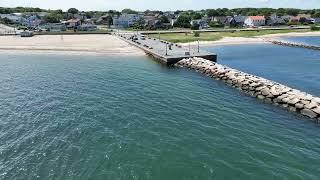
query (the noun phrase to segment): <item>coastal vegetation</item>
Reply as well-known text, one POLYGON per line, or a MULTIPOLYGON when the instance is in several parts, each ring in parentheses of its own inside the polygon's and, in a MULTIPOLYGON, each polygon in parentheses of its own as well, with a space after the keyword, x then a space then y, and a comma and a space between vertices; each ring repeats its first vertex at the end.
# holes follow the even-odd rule
MULTIPOLYGON (((297 32, 308 32, 311 30, 305 29, 301 29, 297 30, 266 30, 246 31, 242 31, 222 32, 202 32, 198 34, 192 33, 171 33, 161 34, 161 39, 175 43, 182 43, 193 42, 198 40, 203 41, 216 41, 221 39, 225 37, 243 37, 250 38, 263 35, 274 34, 284 33, 297 32)), ((157 34, 150 34, 150 37, 158 38, 160 36, 157 34)))

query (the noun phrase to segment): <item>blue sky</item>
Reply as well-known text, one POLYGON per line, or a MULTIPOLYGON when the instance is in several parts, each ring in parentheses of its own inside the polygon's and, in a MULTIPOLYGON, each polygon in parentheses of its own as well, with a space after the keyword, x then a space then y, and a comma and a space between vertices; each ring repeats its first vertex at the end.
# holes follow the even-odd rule
POLYGON ((180 10, 191 9, 197 10, 201 9, 216 8, 228 7, 226 8, 245 7, 273 7, 271 8, 286 7, 308 9, 320 8, 320 0, 0 0, 0 7, 14 7, 18 6, 39 7, 47 9, 61 9, 65 10, 70 7, 74 7, 83 10, 106 10, 113 9, 120 10, 125 8, 129 8, 139 10, 144 10, 148 9, 153 10, 157 9, 162 10, 171 10, 182 9, 180 10))

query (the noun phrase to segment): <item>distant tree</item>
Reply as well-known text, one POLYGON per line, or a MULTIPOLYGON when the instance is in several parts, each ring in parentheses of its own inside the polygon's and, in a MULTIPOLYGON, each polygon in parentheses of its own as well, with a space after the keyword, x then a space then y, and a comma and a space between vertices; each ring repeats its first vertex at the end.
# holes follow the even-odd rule
POLYGON ((193 21, 194 20, 203 18, 201 17, 203 16, 199 13, 194 13, 192 16, 193 21))
POLYGON ((199 30, 200 26, 198 23, 194 23, 191 27, 192 30, 199 30))
POLYGON ((207 12, 207 16, 210 17, 214 17, 219 16, 219 12, 214 9, 208 9, 207 12))
POLYGON ((70 8, 70 10, 69 8, 67 12, 74 15, 75 14, 76 14, 80 11, 78 9, 74 8, 70 8))
POLYGON ((298 9, 287 9, 287 14, 293 16, 297 16, 299 14, 300 10, 298 9))
POLYGON ((113 19, 111 15, 109 15, 106 17, 106 21, 109 28, 111 27, 112 24, 113 26, 113 19))
POLYGON ((182 13, 178 18, 176 22, 174 24, 175 27, 178 27, 189 28, 192 26, 190 25, 191 17, 186 13, 182 13))
POLYGON ((255 16, 259 14, 256 10, 252 10, 248 12, 247 11, 247 16, 255 16))
POLYGON ((131 9, 123 9, 121 12, 125 14, 137 14, 138 12, 131 9))
POLYGON ((210 22, 209 25, 211 28, 220 28, 224 27, 224 24, 216 22, 210 22))
POLYGON ((134 23, 133 28, 136 29, 143 29, 145 24, 145 20, 142 18, 141 18, 136 22, 134 23))
POLYGON ((87 12, 85 12, 85 16, 90 19, 93 17, 94 13, 95 12, 89 11, 87 12))
POLYGON ((59 9, 57 10, 55 10, 54 13, 59 14, 63 15, 62 14, 64 13, 63 10, 59 9))
POLYGON ((170 23, 169 18, 167 16, 163 15, 162 14, 159 18, 160 22, 163 23, 170 23))
POLYGON ((53 12, 51 13, 50 13, 44 17, 45 21, 49 23, 59 23, 60 21, 63 17, 61 14, 58 14, 53 12))
POLYGON ((316 18, 320 18, 320 11, 316 11, 312 16, 312 17, 316 18))

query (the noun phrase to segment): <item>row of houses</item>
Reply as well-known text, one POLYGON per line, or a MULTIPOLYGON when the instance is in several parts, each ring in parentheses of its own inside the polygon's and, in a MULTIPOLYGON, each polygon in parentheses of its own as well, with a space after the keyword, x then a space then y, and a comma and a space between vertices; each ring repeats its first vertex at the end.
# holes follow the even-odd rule
MULTIPOLYGON (((116 28, 126 28, 131 27, 138 22, 143 22, 143 27, 162 28, 168 28, 173 27, 179 16, 179 14, 172 12, 157 13, 155 12, 148 12, 133 14, 128 14, 124 13, 119 15, 111 14, 100 15, 96 14, 89 18, 87 18, 84 12, 73 15, 71 19, 65 21, 63 20, 59 23, 49 23, 45 22, 44 17, 49 14, 45 12, 39 13, 31 13, 22 15, 21 13, 5 14, 0 14, 0 18, 6 18, 17 24, 28 27, 37 28, 44 30, 55 31, 63 31, 67 29, 73 29, 87 31, 97 30, 96 24, 105 24, 112 25, 116 28), (167 22, 163 22, 160 20, 162 16, 166 16, 167 22)), ((320 23, 320 18, 311 18, 310 15, 288 16, 277 16, 275 14, 267 17, 263 16, 244 16, 240 15, 228 16, 221 16, 211 17, 205 16, 200 19, 191 20, 189 25, 193 26, 198 25, 200 29, 207 29, 212 22, 220 25, 224 27, 252 27, 267 26, 284 25, 288 23, 320 23)))
POLYGON ((93 31, 97 30, 97 26, 93 24, 87 23, 82 23, 80 19, 76 18, 71 19, 66 21, 62 21, 61 23, 47 23, 40 25, 39 24, 39 29, 43 31, 52 31, 50 32, 66 31, 67 29, 71 30, 86 31, 93 31))
MULTIPOLYGON (((320 18, 312 18, 308 15, 290 16, 277 16, 275 14, 267 17, 263 16, 244 16, 240 15, 230 16, 225 16, 209 17, 205 16, 200 19, 191 20, 190 22, 191 26, 198 25, 200 29, 205 29, 209 28, 209 23, 212 22, 220 24, 225 27, 249 27, 270 26, 285 25, 289 23, 320 23, 320 18)), ((125 28, 133 26, 134 24, 141 19, 143 19, 145 23, 145 26, 149 26, 160 27, 164 25, 159 22, 158 16, 148 16, 141 14, 124 14, 113 18, 113 26, 118 27, 125 28)), ((170 26, 172 27, 177 20, 178 16, 174 16, 166 15, 169 19, 169 23, 165 24, 165 26, 170 26)))
POLYGON ((97 26, 91 23, 87 23, 86 21, 82 21, 79 17, 73 18, 66 21, 62 21, 59 23, 49 23, 45 22, 43 17, 47 15, 47 13, 43 13, 31 14, 23 15, 20 13, 14 13, 12 14, 0 14, 0 18, 4 19, 6 18, 10 20, 12 22, 21 26, 25 26, 27 28, 31 29, 35 29, 43 31, 55 31, 53 32, 61 31, 65 31, 68 29, 74 29, 82 31, 92 31, 97 30, 97 26))
POLYGON ((196 24, 200 25, 200 29, 204 29, 207 28, 209 23, 212 22, 220 24, 226 27, 249 27, 270 26, 285 25, 289 23, 295 24, 293 23, 320 23, 320 18, 311 18, 311 17, 307 15, 291 16, 281 16, 281 17, 274 14, 268 17, 262 16, 243 16, 239 15, 231 16, 220 16, 209 18, 205 17, 201 19, 197 20, 193 20, 189 23, 192 25, 196 24))

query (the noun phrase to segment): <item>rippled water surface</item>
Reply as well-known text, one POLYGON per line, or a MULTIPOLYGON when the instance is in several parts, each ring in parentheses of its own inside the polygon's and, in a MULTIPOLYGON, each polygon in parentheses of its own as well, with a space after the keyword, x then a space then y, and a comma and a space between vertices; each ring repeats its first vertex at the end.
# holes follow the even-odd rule
MULTIPOLYGON (((0 58, 0 179, 154 179, 165 180, 178 179, 318 179, 320 175, 320 138, 319 127, 307 119, 248 97, 218 81, 213 80, 189 70, 164 67, 146 57, 79 56, 41 55, 11 55, 1 53, 0 58)), ((232 55, 222 54, 226 59, 232 55)), ((310 57, 315 56, 310 52, 306 52, 310 57)), ((247 53, 253 62, 253 55, 247 53)), ((242 59, 235 59, 235 64, 242 59)), ((260 68, 266 67, 261 63, 260 68)))

